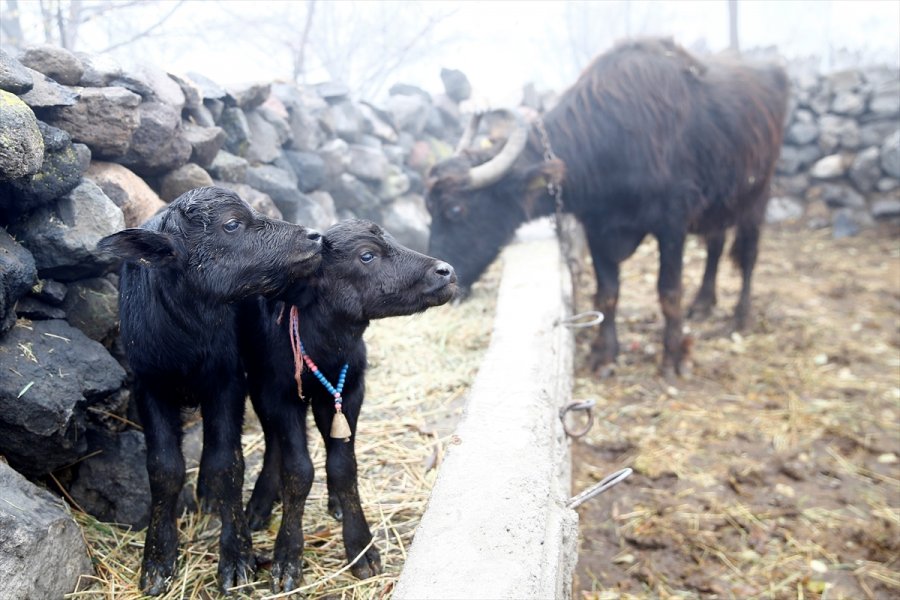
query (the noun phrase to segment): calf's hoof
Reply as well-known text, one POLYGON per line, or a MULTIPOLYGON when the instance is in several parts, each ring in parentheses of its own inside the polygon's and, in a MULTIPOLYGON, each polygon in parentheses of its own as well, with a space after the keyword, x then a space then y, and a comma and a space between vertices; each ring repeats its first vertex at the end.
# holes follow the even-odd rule
POLYGON ((272 591, 275 593, 287 592, 300 586, 302 582, 302 559, 298 558, 294 559, 277 560, 273 562, 271 570, 272 580, 272 591))
POLYGON ((328 511, 331 516, 338 521, 342 521, 343 515, 342 508, 339 499, 335 497, 329 496, 328 501, 328 511))
POLYGON ((251 582, 256 568, 256 561, 252 554, 242 555, 234 559, 220 558, 218 568, 218 579, 220 591, 226 594, 230 594, 230 588, 247 584, 251 582))
POLYGON ((267 527, 271 517, 272 505, 270 504, 266 507, 261 507, 253 503, 247 505, 246 512, 249 528, 254 531, 264 530, 267 527))
POLYGON ((365 579, 382 573, 382 567, 378 550, 373 546, 366 551, 350 569, 353 575, 359 579, 365 579))
POLYGON ((174 571, 174 561, 170 563, 164 563, 153 561, 145 561, 141 568, 140 587, 143 594, 150 596, 156 596, 165 593, 168 589, 173 577, 174 571))

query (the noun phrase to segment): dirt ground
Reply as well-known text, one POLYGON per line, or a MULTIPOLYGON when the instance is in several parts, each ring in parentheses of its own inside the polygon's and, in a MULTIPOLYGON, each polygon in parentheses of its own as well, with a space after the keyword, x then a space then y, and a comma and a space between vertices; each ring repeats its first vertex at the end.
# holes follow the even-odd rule
MULTIPOLYGON (((798 225, 765 230, 754 286, 755 325, 743 334, 730 333, 730 318, 740 284, 737 270, 725 263, 720 271, 719 306, 705 323, 687 322, 693 342, 693 376, 670 384, 658 376, 662 322, 656 295, 657 254, 655 242, 646 241, 623 266, 618 324, 622 353, 615 377, 600 381, 589 374, 586 360, 591 333, 578 333, 575 398, 596 398, 596 423, 588 435, 573 444, 573 491, 578 491, 621 467, 631 466, 636 473, 627 481, 580 507, 581 537, 574 598, 597 599, 664 598, 796 598, 831 599, 900 598, 900 276, 900 232, 895 226, 866 232, 857 237, 833 240, 829 230, 813 231, 798 225)), ((693 238, 686 253, 685 298, 691 300, 701 277, 705 252, 693 238)), ((583 276, 578 287, 578 306, 586 310, 594 282, 583 276)))

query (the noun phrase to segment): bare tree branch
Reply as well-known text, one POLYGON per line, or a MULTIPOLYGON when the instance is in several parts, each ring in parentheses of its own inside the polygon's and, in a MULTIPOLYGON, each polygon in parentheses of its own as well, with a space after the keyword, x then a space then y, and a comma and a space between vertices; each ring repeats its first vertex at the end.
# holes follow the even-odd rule
POLYGON ((137 33, 130 38, 114 44, 100 51, 99 53, 106 53, 116 49, 133 43, 138 40, 146 37, 150 37, 152 33, 163 25, 169 18, 173 16, 178 9, 184 4, 185 0, 179 0, 171 10, 149 27, 142 31, 137 33))
POLYGON ((309 36, 313 21, 316 3, 316 0, 308 0, 305 23, 302 35, 300 40, 299 47, 295 54, 293 68, 293 80, 296 84, 300 79, 300 75, 304 73, 306 48, 309 40, 309 36))

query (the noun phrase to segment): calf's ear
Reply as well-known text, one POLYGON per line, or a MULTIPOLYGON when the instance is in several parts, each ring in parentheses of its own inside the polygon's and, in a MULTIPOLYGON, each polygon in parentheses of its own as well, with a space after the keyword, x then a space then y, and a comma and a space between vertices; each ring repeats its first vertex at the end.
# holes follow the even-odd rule
POLYGON ((101 239, 98 244, 98 249, 111 253, 127 261, 139 262, 148 266, 162 266, 176 260, 177 250, 172 237, 168 234, 137 228, 126 229, 101 239))

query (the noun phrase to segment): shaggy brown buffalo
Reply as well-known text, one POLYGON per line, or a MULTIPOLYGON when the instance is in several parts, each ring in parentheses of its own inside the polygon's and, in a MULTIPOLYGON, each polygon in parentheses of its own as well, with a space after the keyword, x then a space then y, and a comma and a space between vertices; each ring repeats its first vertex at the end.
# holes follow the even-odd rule
POLYGON ((686 353, 683 337, 682 274, 684 242, 689 232, 706 238, 707 262, 703 282, 690 310, 699 316, 709 312, 716 301, 715 278, 727 228, 737 228, 731 254, 742 273, 743 285, 735 311, 735 325, 745 327, 749 320, 751 280, 774 166, 779 154, 788 97, 788 79, 780 66, 754 65, 722 58, 699 60, 667 38, 624 42, 596 59, 561 98, 557 106, 529 127, 520 122, 500 150, 465 150, 431 168, 427 203, 432 217, 429 253, 455 264, 462 287, 475 282, 524 220, 555 213, 556 203, 549 183, 562 185, 562 211, 576 216, 584 227, 597 279, 596 307, 606 315, 593 346, 594 364, 601 373, 608 372, 619 351, 615 320, 619 289, 619 266, 649 233, 658 240, 660 260, 658 292, 665 321, 663 371, 668 376, 681 371, 686 353))

